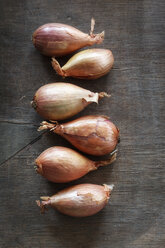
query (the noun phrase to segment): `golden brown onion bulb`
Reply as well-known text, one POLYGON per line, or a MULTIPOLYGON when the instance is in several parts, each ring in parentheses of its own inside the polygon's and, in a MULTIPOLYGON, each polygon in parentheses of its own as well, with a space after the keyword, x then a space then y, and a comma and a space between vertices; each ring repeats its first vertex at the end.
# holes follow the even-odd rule
POLYGON ((71 117, 76 114, 83 110, 86 106, 93 102, 99 103, 98 102, 99 99, 105 96, 109 97, 109 96, 106 92, 95 93, 85 89, 69 83, 64 83, 60 82, 62 83, 53 83, 45 85, 39 88, 37 92, 36 92, 32 102, 32 105, 37 112, 44 118, 48 120, 62 120, 71 117))
POLYGON ((78 185, 72 186, 61 191, 51 197, 41 197, 41 203, 40 201, 36 201, 38 206, 41 208, 41 212, 43 213, 47 206, 51 206, 53 208, 66 215, 72 216, 75 217, 84 217, 93 215, 97 213, 102 210, 107 203, 114 185, 108 185, 104 184, 103 186, 99 185, 91 184, 80 184, 78 185))
POLYGON ((114 58, 112 53, 110 50, 106 49, 87 49, 76 54, 61 68, 58 62, 55 58, 52 58, 52 65, 58 74, 64 77, 71 77, 85 79, 95 79, 100 77, 103 76, 109 72, 112 67, 114 62, 114 58))
POLYGON ((112 152, 116 147, 119 140, 119 129, 110 121, 108 117, 102 116, 88 115, 90 116, 85 116, 69 122, 61 124, 55 123, 49 123, 45 121, 42 122, 40 128, 38 129, 39 131, 47 129, 51 130, 55 133, 60 135, 66 139, 79 150, 92 155, 98 156, 107 154, 112 152))
POLYGON ((104 37, 104 32, 103 32, 99 34, 93 34, 93 33, 95 22, 93 18, 91 21, 91 29, 90 34, 88 34, 84 33, 77 29, 71 26, 65 24, 55 23, 49 23, 39 27, 33 34, 32 38, 34 46, 43 54, 49 56, 62 56, 73 52, 81 48, 86 46, 90 46, 94 44, 99 44, 103 41, 104 37))
POLYGON ((93 161, 89 159, 77 152, 69 148, 57 146, 56 146, 49 148, 44 151, 39 156, 35 161, 36 165, 37 166, 36 171, 48 180, 53 182, 60 183, 64 183, 69 182, 73 180, 75 180, 85 175, 89 172, 98 169, 98 167, 103 166, 110 164, 116 160, 116 151, 114 151, 109 159, 102 161, 93 161))

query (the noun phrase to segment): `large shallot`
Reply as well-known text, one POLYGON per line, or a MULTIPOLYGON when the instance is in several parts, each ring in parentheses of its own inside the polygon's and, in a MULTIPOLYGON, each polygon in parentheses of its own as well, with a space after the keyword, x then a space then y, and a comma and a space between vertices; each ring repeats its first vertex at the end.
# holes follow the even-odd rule
POLYGON ((49 129, 55 133, 60 135, 66 139, 73 145, 78 149, 84 152, 89 154, 98 156, 107 154, 113 151, 119 141, 119 129, 110 121, 108 117, 104 116, 100 116, 90 115, 89 116, 85 116, 69 122, 61 124, 57 123, 49 123, 45 121, 43 121, 41 126, 40 126, 39 130, 49 129))

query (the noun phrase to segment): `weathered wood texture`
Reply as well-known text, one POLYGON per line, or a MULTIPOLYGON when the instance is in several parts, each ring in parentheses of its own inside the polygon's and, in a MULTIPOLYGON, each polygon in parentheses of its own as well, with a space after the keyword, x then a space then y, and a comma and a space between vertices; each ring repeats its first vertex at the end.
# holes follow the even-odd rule
MULTIPOLYGON (((164 151, 164 100, 163 91, 165 58, 164 47, 164 25, 165 5, 163 0, 156 1, 152 0, 114 0, 110 1, 94 0, 60 1, 32 0, 0 0, 0 7, 0 81, 0 117, 1 131, 0 140, 1 144, 0 163, 0 247, 7 248, 40 248, 111 248, 161 248, 165 247, 165 167, 163 163, 164 151), (93 15, 96 20, 96 33, 105 30, 106 35, 104 43, 100 47, 109 48, 113 51, 115 59, 115 67, 106 77, 93 81, 74 80, 70 78, 65 80, 87 88, 94 91, 108 91, 113 96, 109 99, 103 99, 97 107, 94 103, 77 116, 89 114, 105 114, 110 116, 120 129, 121 135, 118 158, 115 164, 98 170, 73 183, 73 184, 87 182, 100 184, 105 183, 114 183, 115 187, 110 202, 103 211, 92 217, 81 219, 76 219, 62 215, 52 210, 42 216, 34 201, 42 195, 51 195, 67 185, 57 185, 48 182, 35 173, 33 166, 34 160, 43 150, 53 145, 62 145, 70 147, 69 143, 58 136, 49 133, 41 134, 36 131, 41 119, 30 106, 30 102, 35 92, 41 85, 55 81, 65 81, 53 71, 50 64, 50 59, 40 55, 34 48, 31 41, 32 32, 39 26, 45 23, 52 22, 68 23, 87 33, 90 28, 90 19, 93 15)), ((66 58, 59 60, 63 64, 66 58)))

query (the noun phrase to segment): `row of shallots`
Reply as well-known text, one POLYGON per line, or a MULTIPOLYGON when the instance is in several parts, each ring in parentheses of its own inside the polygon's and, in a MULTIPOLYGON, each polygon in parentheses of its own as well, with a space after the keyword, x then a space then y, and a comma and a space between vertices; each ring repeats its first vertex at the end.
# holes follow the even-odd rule
MULTIPOLYGON (((98 169, 98 167, 110 164, 116 160, 116 147, 119 140, 119 130, 106 116, 98 115, 94 115, 84 116, 69 122, 61 123, 56 122, 72 117, 81 111, 91 103, 97 103, 101 98, 110 96, 105 92, 96 93, 80 87, 67 83, 60 82, 45 85, 38 89, 33 99, 32 104, 34 108, 46 121, 42 121, 39 131, 47 129, 63 137, 79 150, 85 153, 97 156, 111 154, 107 160, 99 161, 93 161, 76 151, 65 147, 55 146, 48 149, 41 153, 36 160, 36 171, 50 181, 57 183, 65 183, 79 178, 94 170, 98 169)), ((95 79, 100 77, 109 72, 113 65, 114 59, 111 51, 106 49, 92 49, 84 50, 75 54, 62 68, 55 57, 66 55, 83 47, 101 43, 104 38, 104 32, 97 34, 93 33, 95 22, 93 18, 91 21, 91 30, 89 35, 82 32, 73 27, 64 24, 54 23, 49 23, 38 28, 33 35, 33 42, 36 48, 43 54, 52 57, 52 65, 58 74, 64 77, 70 76, 71 77, 86 79, 95 79)), ((41 201, 37 201, 38 206, 40 206, 42 213, 48 205, 55 208, 62 213, 76 217, 90 216, 98 212, 105 206, 108 201, 113 185, 80 184, 65 189, 56 194, 51 197, 41 197, 41 201)))

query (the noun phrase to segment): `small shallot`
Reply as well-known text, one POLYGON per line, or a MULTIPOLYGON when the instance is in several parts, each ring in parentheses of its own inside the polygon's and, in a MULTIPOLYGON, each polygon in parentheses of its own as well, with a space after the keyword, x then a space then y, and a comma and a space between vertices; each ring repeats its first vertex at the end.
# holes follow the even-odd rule
POLYGON ((48 120, 62 120, 71 117, 76 114, 83 110, 86 106, 93 102, 98 103, 99 99, 105 96, 109 97, 109 96, 106 92, 95 93, 88 90, 69 83, 65 83, 61 82, 59 83, 53 83, 45 85, 39 88, 35 94, 34 99, 33 97, 32 105, 37 112, 44 118, 48 120))
POLYGON ((33 34, 32 38, 34 46, 43 54, 49 56, 62 56, 73 52, 77 50, 86 46, 90 46, 94 44, 99 44, 103 41, 104 37, 104 32, 103 32, 99 34, 93 34, 94 27, 95 23, 94 19, 92 17, 91 24, 91 29, 90 34, 88 34, 84 33, 77 29, 71 26, 65 24, 57 23, 49 23, 39 27, 33 34))
POLYGON ((108 117, 104 116, 91 115, 85 116, 69 122, 61 124, 57 122, 53 123, 49 123, 44 120, 38 130, 40 131, 42 130, 49 129, 55 133, 60 135, 66 139, 79 150, 92 155, 98 156, 107 154, 112 152, 116 147, 119 140, 119 129, 110 121, 108 117))
POLYGON ((61 68, 58 62, 55 58, 52 58, 52 65, 58 74, 64 77, 71 77, 85 79, 95 79, 100 77, 108 73, 112 67, 114 62, 114 58, 112 53, 110 50, 106 49, 87 49, 76 54, 72 57, 69 60, 65 65, 61 68))
POLYGON ((89 159, 77 152, 69 148, 57 146, 56 146, 49 148, 42 152, 39 156, 35 161, 36 165, 36 171, 48 180, 53 182, 60 183, 64 183, 69 182, 73 180, 75 180, 85 175, 89 172, 98 169, 98 167, 107 165, 113 163, 116 159, 116 149, 111 155, 111 157, 106 160, 100 161, 93 161, 89 159))
POLYGON ((114 186, 115 185, 108 185, 104 184, 103 186, 99 185, 91 184, 81 184, 73 186, 60 191, 56 194, 52 196, 51 197, 47 196, 40 197, 42 201, 37 200, 36 203, 41 209, 42 214, 45 210, 47 206, 51 206, 53 208, 66 215, 68 215, 74 217, 84 217, 93 215, 101 211, 108 202, 112 190, 114 186))

